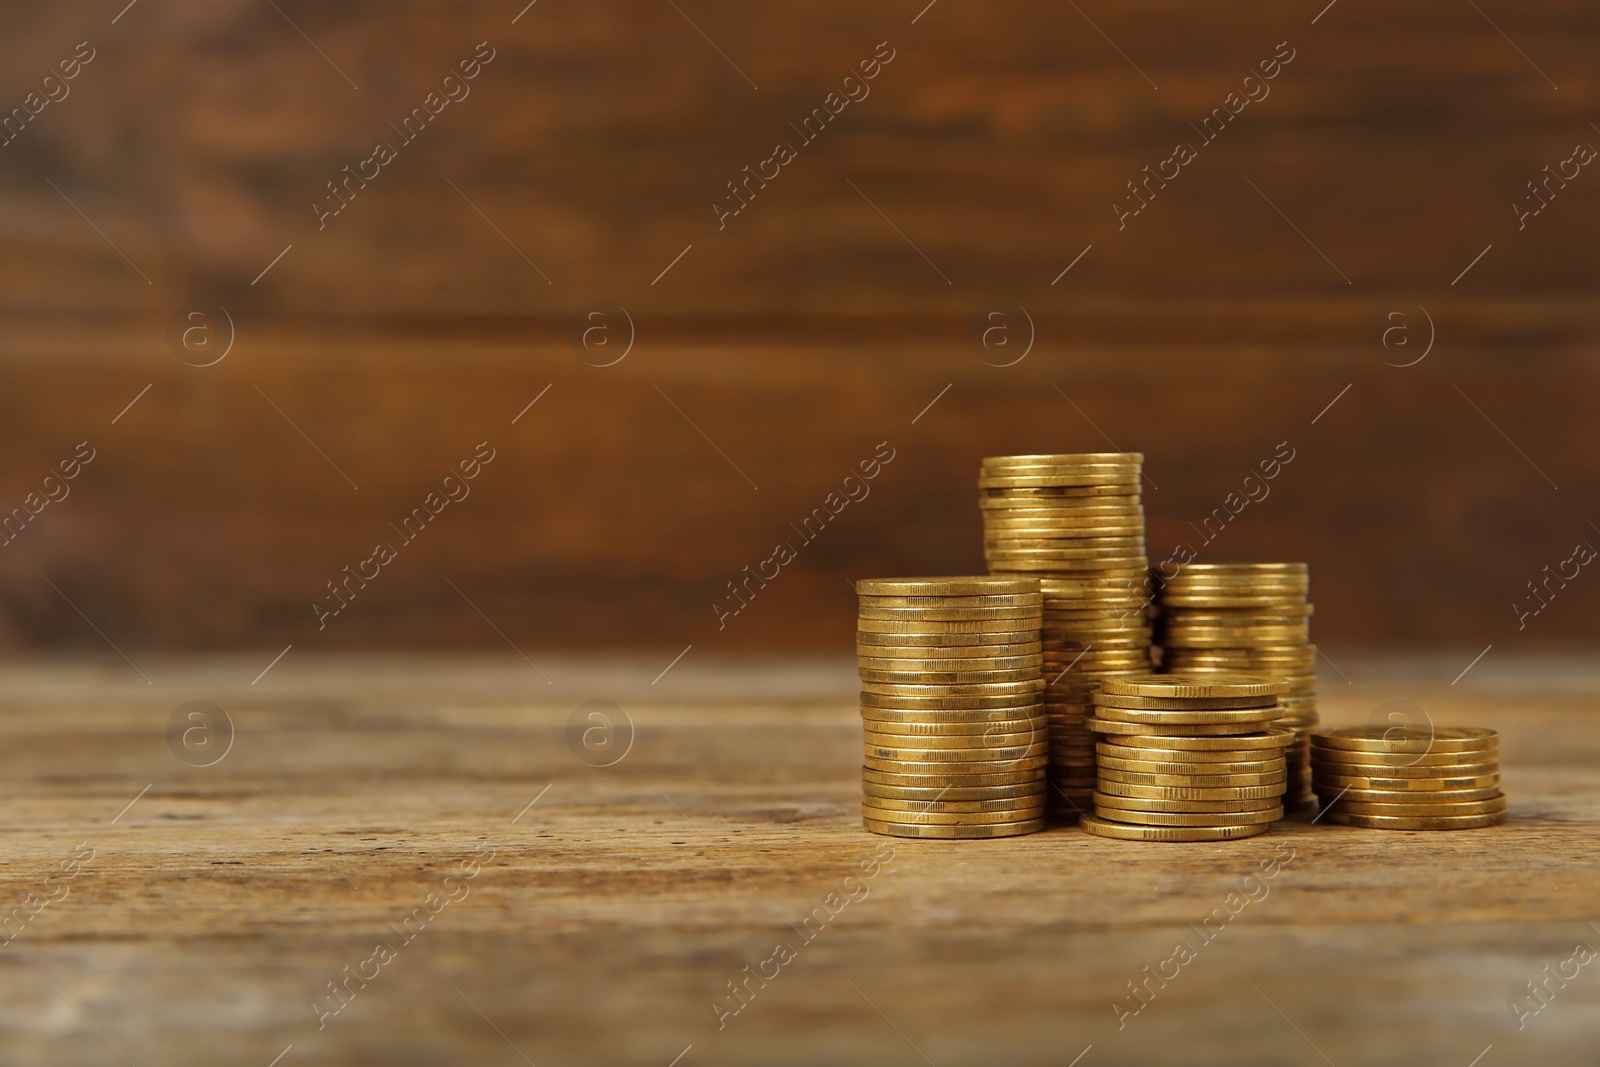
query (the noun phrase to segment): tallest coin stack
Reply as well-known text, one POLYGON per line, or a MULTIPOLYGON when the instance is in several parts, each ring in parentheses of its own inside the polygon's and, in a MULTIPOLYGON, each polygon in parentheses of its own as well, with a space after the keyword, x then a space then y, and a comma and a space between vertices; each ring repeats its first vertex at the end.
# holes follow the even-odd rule
POLYGON ((986 558, 990 573, 1031 575, 1039 578, 1043 600, 1042 644, 1046 711, 1049 724, 1049 806, 1053 818, 1073 822, 1092 810, 1095 785, 1095 738, 1084 725, 1093 712, 1092 693, 1102 679, 1147 673, 1150 669, 1151 626, 1146 615, 1144 517, 1140 487, 1143 457, 1139 452, 991 457, 982 460, 980 484, 986 558))

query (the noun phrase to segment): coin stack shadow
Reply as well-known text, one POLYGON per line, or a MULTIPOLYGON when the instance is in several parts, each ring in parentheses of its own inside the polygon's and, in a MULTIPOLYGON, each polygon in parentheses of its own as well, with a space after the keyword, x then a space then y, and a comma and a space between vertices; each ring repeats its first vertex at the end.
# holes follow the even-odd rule
POLYGON ((1195 676, 1217 673, 1232 673, 1285 678, 1290 687, 1280 700, 1285 710, 1279 725, 1294 728, 1297 742, 1286 754, 1289 779, 1284 804, 1296 808, 1315 804, 1310 771, 1310 737, 1319 722, 1316 704, 1314 665, 1317 651, 1308 639, 1312 606, 1307 600, 1309 585, 1308 566, 1303 563, 1190 563, 1161 585, 1156 639, 1161 648, 1162 671, 1195 676))
POLYGON ((1295 741, 1293 731, 1275 725, 1282 709, 1277 700, 1286 685, 1274 679, 1220 676, 1201 680, 1149 675, 1138 678, 1104 680, 1094 695, 1095 713, 1087 727, 1099 737, 1097 783, 1093 815, 1082 816, 1081 827, 1093 835, 1125 840, 1218 841, 1259 835, 1284 814, 1281 801, 1286 779, 1284 750, 1295 741))
POLYGON ((1500 789, 1499 738, 1497 731, 1481 728, 1414 728, 1369 726, 1344 728, 1317 733, 1312 738, 1312 766, 1315 788, 1326 809, 1320 817, 1329 822, 1371 828, 1409 830, 1442 830, 1474 828, 1503 823, 1509 804, 1500 789))
POLYGON ((930 838, 990 838, 1030 833, 1044 828, 1047 733, 1042 702, 1040 630, 1042 598, 1037 580, 1025 576, 860 580, 857 645, 864 729, 863 818, 866 830, 891 836, 930 838))
POLYGON ((980 502, 984 524, 986 561, 991 573, 1027 574, 1039 577, 1043 598, 1043 671, 1050 746, 1048 801, 1052 818, 1074 822, 1090 807, 1095 784, 1095 741, 1085 728, 1095 684, 1101 679, 1149 672, 1151 629, 1147 613, 1148 597, 1142 584, 1148 573, 1140 486, 1143 456, 1139 452, 985 457, 980 472, 980 502))

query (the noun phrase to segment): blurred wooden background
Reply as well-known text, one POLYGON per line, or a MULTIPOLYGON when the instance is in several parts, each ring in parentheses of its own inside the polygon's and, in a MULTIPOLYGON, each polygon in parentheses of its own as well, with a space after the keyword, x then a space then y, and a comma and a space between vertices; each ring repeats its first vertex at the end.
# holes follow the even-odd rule
POLYGON ((1200 557, 1309 560, 1326 645, 1557 645, 1600 637, 1600 579, 1580 574, 1520 630, 1513 604, 1582 540, 1600 546, 1595 395, 1600 174, 1582 166, 1520 230, 1512 207, 1584 142, 1600 147, 1599 14, 1591 4, 1190 4, 900 3, 346 3, 115 0, 85 6, 7 5, 0 42, 0 108, 19 107, 84 40, 95 56, 0 152, 0 511, 10 513, 83 440, 96 458, 0 552, 0 642, 13 648, 466 647, 621 644, 677 649, 848 647, 857 576, 981 569, 975 474, 982 454, 1123 448, 1147 453, 1151 556, 1160 560, 1285 440, 1297 457, 1200 557), (320 631, 312 608, 346 564, 353 567, 482 440, 497 451, 470 488, 320 631), (1292 48, 1294 59, 1121 230, 1112 207, 1146 164, 1155 167, 1263 61, 1292 48), (235 343, 215 366, 188 366, 169 347, 169 320, 202 300, 227 310, 235 343), (792 528, 884 440, 896 457, 814 542, 801 546, 792 528), (495 57, 410 145, 390 130, 486 40, 495 57), (738 574, 789 540, 799 558, 720 631, 712 605, 738 574), (619 364, 573 345, 573 318, 602 303, 625 309, 636 338, 619 364), (973 319, 1000 304, 1027 309, 1036 342, 1021 363, 973 345, 973 319), (798 155, 722 230, 710 205, 782 140, 798 155), (382 139, 399 152, 321 231, 311 205, 382 139), (791 130, 863 61, 895 55, 811 144, 791 130))

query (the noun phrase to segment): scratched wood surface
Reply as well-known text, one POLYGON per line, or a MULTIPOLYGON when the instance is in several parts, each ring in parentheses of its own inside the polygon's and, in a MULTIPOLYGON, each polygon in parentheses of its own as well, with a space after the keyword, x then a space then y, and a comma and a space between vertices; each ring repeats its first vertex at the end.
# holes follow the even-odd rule
POLYGON ((896 842, 890 859, 856 822, 858 741, 848 661, 735 661, 604 659, 373 659, 288 656, 251 686, 268 657, 137 661, 149 684, 119 659, 12 665, 0 677, 4 905, 13 924, 0 955, 0 1027, 8 1064, 344 1064, 777 1063, 1069 1064, 1121 1063, 1466 1065, 1491 1045, 1481 1064, 1588 1062, 1600 1032, 1600 976, 1586 966, 1518 1026, 1510 1002, 1600 934, 1592 925, 1600 882, 1600 745, 1592 724, 1600 674, 1591 658, 1516 659, 1493 651, 1451 686, 1472 653, 1398 660, 1347 659, 1323 676, 1325 720, 1360 723, 1385 700, 1410 699, 1439 721, 1499 727, 1513 820, 1501 830, 1412 835, 1286 822, 1263 838, 1227 845, 1119 845, 1064 828, 1006 843, 896 842), (564 731, 572 711, 587 700, 612 700, 632 721, 632 748, 610 768, 580 763, 564 731), (215 701, 235 727, 231 750, 209 768, 180 763, 166 737, 173 710, 190 699, 215 701), (1113 1004, 1182 940, 1198 945, 1193 959, 1120 1028, 1113 1004), (1282 862, 1263 896, 1203 944, 1193 929, 1273 856, 1282 862), (794 956, 720 1028, 711 1004, 782 943, 794 956), (377 944, 392 945, 372 980, 314 1010, 346 966, 371 974, 377 944), (796 928, 831 896, 836 913, 806 941, 796 928), (433 895, 429 922, 396 932, 433 895))

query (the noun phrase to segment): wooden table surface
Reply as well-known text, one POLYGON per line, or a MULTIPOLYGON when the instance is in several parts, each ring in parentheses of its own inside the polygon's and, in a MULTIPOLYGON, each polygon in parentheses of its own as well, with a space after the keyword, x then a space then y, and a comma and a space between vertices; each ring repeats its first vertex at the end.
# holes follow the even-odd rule
POLYGON ((1600 670, 1591 658, 1516 660, 1492 652, 1452 686, 1472 652, 1404 660, 1344 657, 1323 675, 1325 722, 1361 722, 1387 699, 1413 700, 1438 722, 1498 727, 1513 818, 1503 829, 1409 835, 1289 821, 1262 838, 1220 845, 1117 844, 1069 828, 998 842, 891 841, 863 833, 858 819, 858 730, 849 660, 717 663, 692 653, 652 684, 672 653, 650 660, 524 660, 316 659, 293 652, 252 685, 270 656, 138 662, 143 678, 119 659, 10 666, 0 676, 5 772, 0 1024, 5 1063, 178 1065, 433 1064, 1081 1064, 1593 1064, 1600 1030, 1600 964, 1569 963, 1579 945, 1600 945, 1599 738, 1593 725, 1600 670), (613 767, 587 766, 568 743, 568 716, 589 699, 613 700, 632 722, 632 747, 613 767), (215 701, 235 727, 231 749, 209 768, 198 720, 168 733, 174 710, 189 700, 215 701), (1138 1011, 1119 1020, 1115 1005, 1184 941, 1194 954, 1138 1011), (1235 915, 1206 941, 1199 925, 1233 895, 1235 915), (742 1007, 727 987, 764 967, 768 980, 749 979, 742 1007), (1245 882, 1276 857, 1275 878, 1245 882), (1546 979, 1543 1004, 1527 992, 1546 979))

